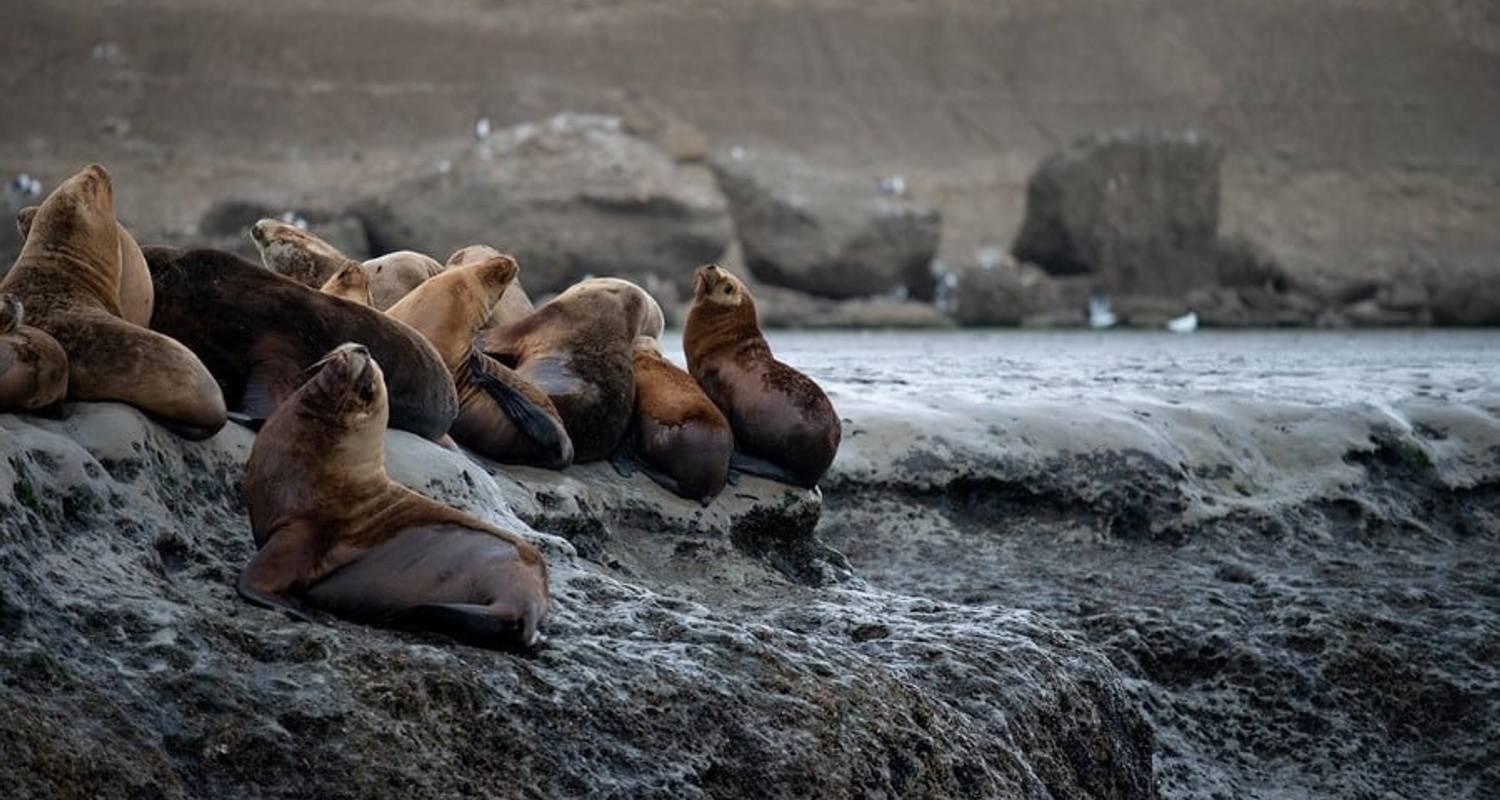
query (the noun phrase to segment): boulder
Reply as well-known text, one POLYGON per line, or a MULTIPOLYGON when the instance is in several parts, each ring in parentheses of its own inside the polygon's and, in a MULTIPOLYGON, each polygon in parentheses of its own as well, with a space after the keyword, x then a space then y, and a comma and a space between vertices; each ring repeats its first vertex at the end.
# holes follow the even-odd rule
POLYGON ((978 254, 974 263, 965 264, 956 271, 942 275, 943 285, 939 292, 939 306, 950 312, 960 324, 967 326, 1014 326, 1022 324, 1027 318, 1061 310, 1063 295, 1056 280, 1035 265, 1019 263, 1011 255, 988 249, 978 254))
POLYGON ((761 148, 734 147, 714 154, 710 161, 729 202, 749 270, 762 282, 836 299, 892 293, 930 301, 936 288, 931 266, 939 241, 942 215, 937 207, 882 188, 874 179, 839 171, 787 153, 761 148))
POLYGON ((184 442, 124 405, 67 405, 61 420, 0 414, 0 589, 0 783, 15 797, 392 796, 987 797, 1154 798, 1153 737, 1110 661, 1036 614, 998 604, 974 606, 873 589, 816 538, 821 495, 746 477, 707 508, 668 495, 639 474, 626 481, 602 464, 576 466, 560 473, 487 464, 395 430, 387 435, 387 463, 393 479, 528 536, 548 556, 553 603, 545 647, 523 656, 469 648, 438 637, 360 626, 324 616, 304 624, 239 600, 233 585, 254 548, 239 483, 254 434, 233 424, 205 442, 184 442))
POLYGON ((563 114, 540 123, 528 123, 497 131, 481 144, 457 147, 435 168, 390 186, 354 207, 368 229, 372 244, 383 251, 409 249, 441 257, 475 241, 488 244, 517 257, 527 289, 538 294, 559 291, 589 275, 622 277, 640 282, 652 274, 671 280, 682 290, 691 289, 693 269, 720 256, 729 242, 732 226, 725 201, 706 166, 675 161, 649 140, 627 132, 616 117, 563 114))
POLYGON ((1085 137, 1046 159, 1028 182, 1026 214, 1012 249, 1018 259, 1035 263, 1054 275, 1090 274, 1099 289, 1111 294, 1152 294, 1180 297, 1192 288, 1214 285, 1218 278, 1218 229, 1220 210, 1220 167, 1224 154, 1219 144, 1194 131, 1163 133, 1117 132, 1085 137))

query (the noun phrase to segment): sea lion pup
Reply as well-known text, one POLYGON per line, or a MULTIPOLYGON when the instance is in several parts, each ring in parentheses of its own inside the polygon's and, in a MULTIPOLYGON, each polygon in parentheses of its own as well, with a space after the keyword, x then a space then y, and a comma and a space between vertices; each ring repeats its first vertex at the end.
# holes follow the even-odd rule
POLYGON ((237 591, 248 601, 303 617, 302 603, 356 621, 401 628, 442 632, 475 644, 498 647, 534 645, 549 606, 547 565, 539 550, 520 537, 434 501, 390 480, 384 465, 384 431, 387 426, 387 397, 382 370, 364 345, 343 344, 314 365, 318 371, 280 406, 254 439, 243 487, 258 551, 240 575, 237 591))
POLYGON ((734 448, 734 441, 729 422, 688 373, 665 358, 655 337, 641 336, 635 340, 633 359, 636 391, 633 435, 627 433, 613 462, 626 476, 630 473, 631 455, 638 456, 646 465, 645 473, 664 488, 680 496, 707 504, 725 485, 734 448))
POLYGON ((332 276, 319 288, 322 293, 341 298, 360 305, 371 306, 372 302, 368 276, 361 264, 351 261, 332 276))
POLYGON ((0 412, 33 412, 56 407, 66 396, 68 377, 67 356, 60 344, 46 332, 24 324, 24 306, 15 294, 0 294, 0 412))
POLYGON ((390 415, 391 425, 440 442, 459 411, 452 380, 438 353, 420 333, 378 311, 320 293, 231 254, 211 249, 184 250, 168 247, 146 247, 145 252, 154 283, 156 302, 152 328, 180 341, 198 355, 223 388, 224 398, 251 424, 264 419, 307 378, 304 370, 339 343, 359 339, 389 369, 390 415))
MULTIPOLYGON (((312 288, 320 288, 338 272, 350 264, 361 264, 309 231, 280 220, 266 218, 258 221, 251 229, 251 235, 267 268, 312 288)), ((411 251, 396 251, 362 263, 370 287, 371 305, 379 310, 386 310, 423 281, 441 272, 443 267, 430 257, 411 251)))
MULTIPOLYGON (((122 319, 142 327, 148 327, 153 307, 153 295, 149 272, 141 247, 122 223, 119 227, 121 264, 120 287, 120 306, 122 319)), ((38 205, 20 209, 17 216, 17 225, 23 240, 28 236, 32 222, 38 210, 38 205)))
POLYGON ((743 283, 721 266, 709 265, 697 270, 695 296, 684 327, 683 344, 690 373, 732 424, 736 450, 733 468, 799 486, 813 488, 832 462, 842 437, 839 418, 824 392, 810 378, 775 359, 758 326, 755 302, 743 283))
POLYGON ((434 345, 450 372, 458 396, 459 412, 449 433, 459 443, 493 460, 560 469, 572 462, 573 446, 556 408, 545 393, 496 360, 474 350, 473 341, 519 270, 512 257, 498 254, 492 258, 449 269, 423 283, 387 310, 386 314, 416 329, 434 345))
MULTIPOLYGON (((531 313, 535 308, 517 276, 509 285, 500 299, 494 306, 485 327, 496 327, 506 325, 516 321, 531 313)), ((502 255, 499 251, 486 245, 470 245, 453 252, 444 265, 444 271, 502 255)))
POLYGON ((654 299, 637 285, 614 277, 583 280, 516 323, 484 330, 475 338, 480 350, 498 359, 550 396, 573 443, 575 464, 603 459, 614 452, 630 423, 634 407, 633 341, 640 335, 659 336, 663 326, 662 312, 654 299))
POLYGON ((112 400, 131 404, 187 438, 203 439, 217 432, 226 422, 224 399, 212 375, 191 351, 179 343, 121 318, 121 229, 114 215, 112 183, 104 167, 92 164, 59 185, 36 210, 18 260, 0 284, 0 292, 14 293, 23 304, 29 324, 51 335, 67 354, 67 398, 74 400, 112 400))

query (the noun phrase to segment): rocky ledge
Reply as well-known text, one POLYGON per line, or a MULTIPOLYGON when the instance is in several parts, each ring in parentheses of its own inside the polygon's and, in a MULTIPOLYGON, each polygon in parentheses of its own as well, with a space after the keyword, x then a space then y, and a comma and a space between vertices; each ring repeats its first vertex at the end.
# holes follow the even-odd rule
MULTIPOLYGON (((1035 612, 879 590, 864 582, 813 534, 821 513, 820 496, 746 478, 707 509, 671 498, 640 476, 621 480, 605 465, 584 465, 559 474, 484 464, 400 432, 388 434, 388 466, 397 480, 526 534, 549 555, 554 605, 544 648, 523 657, 337 621, 305 625, 239 601, 232 585, 253 541, 238 485, 254 434, 233 425, 202 444, 183 442, 123 405, 78 403, 58 419, 0 416, 0 744, 0 783, 12 797, 451 797, 455 796, 616 797, 1154 797, 1153 735, 1110 660, 1035 612)), ((871 542, 905 528, 882 523, 871 542)))
POLYGON ((1107 653, 1158 735, 1157 771, 1164 797, 1500 797, 1500 446, 1500 396, 1490 391, 1461 402, 1435 397, 1376 404, 1312 404, 1205 395, 1178 402, 1098 398, 1081 404, 997 399, 980 404, 930 391, 904 400, 868 400, 869 391, 834 390, 833 399, 847 419, 841 455, 823 484, 825 507, 819 535, 873 585, 973 607, 1035 610, 1107 653))

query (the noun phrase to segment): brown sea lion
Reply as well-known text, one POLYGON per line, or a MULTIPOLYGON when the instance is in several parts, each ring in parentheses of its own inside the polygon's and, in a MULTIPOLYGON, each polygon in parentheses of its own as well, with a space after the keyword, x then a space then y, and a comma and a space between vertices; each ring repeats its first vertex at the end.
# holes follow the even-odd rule
MULTIPOLYGON (((489 322, 485 327, 498 327, 517 321, 533 311, 534 307, 518 276, 513 280, 492 310, 489 322)), ((452 253, 444 265, 445 270, 482 261, 501 255, 500 251, 485 245, 469 245, 452 253)))
POLYGON ((646 474, 663 487, 682 497, 707 503, 722 490, 726 482, 734 449, 734 440, 729 422, 688 373, 665 358, 656 337, 640 336, 635 341, 633 359, 636 391, 633 436, 627 433, 617 457, 611 460, 628 476, 632 454, 644 462, 646 474))
POLYGON ((242 572, 237 590, 248 601, 302 617, 302 603, 359 622, 446 633, 475 644, 499 647, 534 645, 549 606, 547 565, 539 550, 523 539, 391 481, 384 466, 384 431, 387 426, 387 397, 382 370, 365 346, 345 343, 321 359, 314 374, 275 411, 254 441, 243 486, 258 552, 242 572))
POLYGON ((193 353, 179 343, 121 318, 121 227, 115 218, 111 180, 102 166, 90 165, 58 186, 40 206, 32 221, 20 256, 0 286, 0 291, 16 294, 23 304, 30 324, 53 336, 67 354, 69 400, 112 400, 132 404, 188 438, 207 438, 226 422, 224 399, 213 377, 193 353))
POLYGON ((841 439, 841 423, 830 401, 818 385, 800 372, 775 359, 758 326, 754 300, 742 282, 721 266, 709 265, 697 270, 695 295, 683 332, 684 349, 690 373, 732 424, 736 450, 734 468, 807 488, 813 487, 832 463, 841 439))
MULTIPOLYGON (((314 288, 320 288, 338 272, 351 264, 361 264, 314 234, 293 224, 270 218, 258 220, 251 230, 251 236, 260 252, 264 265, 272 271, 314 288)), ((441 272, 443 267, 430 257, 411 251, 397 251, 361 263, 369 282, 372 306, 379 310, 386 310, 423 281, 441 272)))
POLYGON ((66 394, 68 380, 67 357, 61 345, 45 331, 24 324, 24 305, 15 294, 0 294, 0 412, 33 412, 54 407, 61 403, 66 394))
POLYGON ((633 343, 639 335, 659 336, 663 325, 661 309, 650 295, 631 282, 613 278, 596 278, 579 282, 521 320, 481 332, 477 338, 480 349, 513 369, 527 381, 542 389, 553 401, 573 442, 575 463, 601 460, 613 453, 631 421, 634 407, 633 343))
POLYGON ((356 304, 366 306, 372 305, 368 275, 362 265, 352 261, 346 264, 319 288, 322 293, 341 298, 356 304))
POLYGON ((436 441, 442 439, 459 409, 452 381, 438 353, 420 333, 378 311, 326 295, 225 252, 210 249, 184 250, 167 247, 146 247, 145 252, 154 283, 156 306, 151 327, 181 342, 197 354, 219 382, 230 405, 252 421, 263 420, 307 378, 303 371, 340 342, 360 340, 389 368, 390 424, 436 441))
MULTIPOLYGON (((121 318, 142 327, 148 327, 153 307, 153 295, 149 272, 141 248, 135 239, 124 226, 119 226, 121 267, 120 286, 120 300, 121 318)), ((17 225, 23 241, 28 235, 39 206, 32 206, 19 210, 17 217, 17 225)))
POLYGON ((475 351, 473 340, 518 272, 518 266, 512 257, 498 254, 492 258, 455 267, 428 279, 385 312, 417 330, 434 345, 450 372, 458 396, 459 412, 449 433, 459 443, 497 461, 560 469, 572 462, 573 446, 556 408, 546 394, 491 357, 475 351))

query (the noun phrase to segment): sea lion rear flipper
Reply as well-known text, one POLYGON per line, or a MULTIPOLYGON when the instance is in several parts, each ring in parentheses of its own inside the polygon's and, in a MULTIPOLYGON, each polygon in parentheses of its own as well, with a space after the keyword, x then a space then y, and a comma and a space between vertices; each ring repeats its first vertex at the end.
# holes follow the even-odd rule
POLYGON ((484 360, 476 350, 471 356, 469 365, 474 383, 495 401, 520 432, 548 451, 561 448, 563 432, 559 421, 547 413, 516 387, 487 370, 484 360))
POLYGON ((500 608, 470 604, 444 603, 432 603, 409 607, 393 613, 384 620, 385 624, 404 629, 438 632, 469 643, 493 647, 532 647, 538 640, 537 615, 521 609, 500 608))
POLYGON ((794 486, 804 486, 804 482, 796 477, 788 470, 764 459, 746 454, 736 448, 731 457, 731 475, 736 471, 758 476, 794 486))

